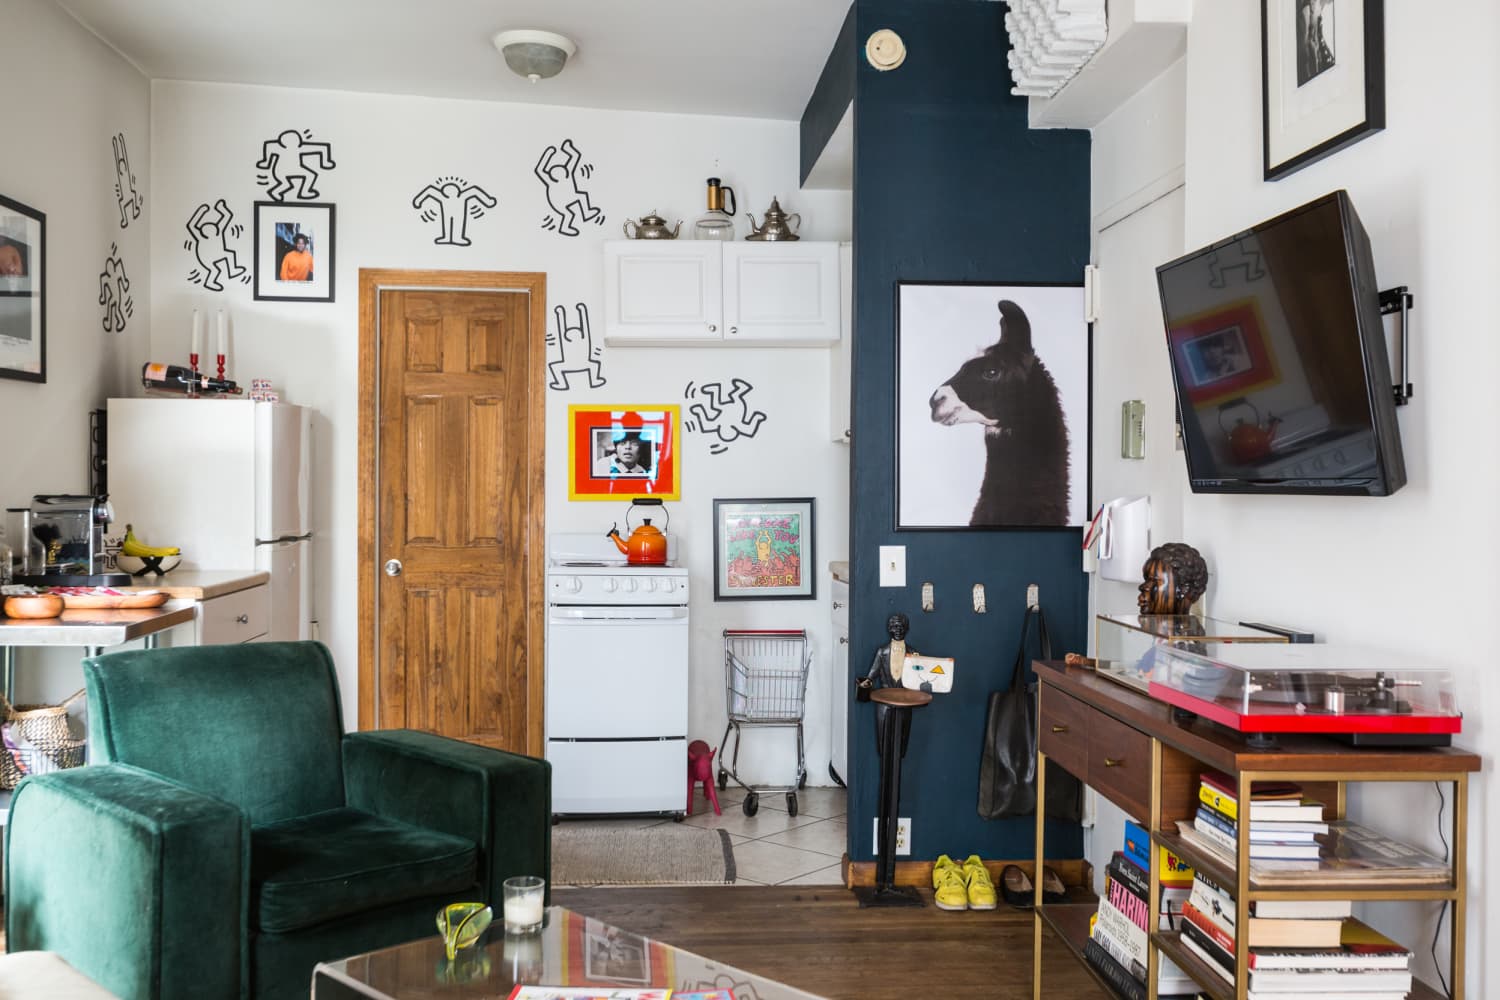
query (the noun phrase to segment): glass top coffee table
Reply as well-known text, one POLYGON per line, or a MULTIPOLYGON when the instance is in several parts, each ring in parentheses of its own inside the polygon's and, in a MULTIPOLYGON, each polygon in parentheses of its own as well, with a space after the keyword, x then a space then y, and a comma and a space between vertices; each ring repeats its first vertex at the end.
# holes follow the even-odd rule
POLYGON ((558 906, 548 908, 544 928, 539 933, 521 936, 504 934, 497 920, 477 947, 460 951, 455 961, 447 961, 442 940, 436 936, 350 958, 318 964, 313 974, 313 1000, 363 1000, 368 997, 395 1000, 494 1000, 509 997, 518 983, 534 987, 522 994, 528 998, 573 998, 582 996, 640 1000, 702 991, 729 990, 735 1000, 821 1000, 814 995, 624 930, 558 906))

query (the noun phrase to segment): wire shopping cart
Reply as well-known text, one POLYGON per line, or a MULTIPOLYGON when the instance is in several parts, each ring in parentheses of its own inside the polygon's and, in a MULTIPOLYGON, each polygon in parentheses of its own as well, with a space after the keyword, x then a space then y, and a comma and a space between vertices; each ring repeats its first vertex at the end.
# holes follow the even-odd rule
POLYGON ((721 746, 727 748, 731 729, 736 738, 728 769, 722 765, 726 755, 721 751, 717 781, 719 790, 725 789, 730 778, 748 792, 741 806, 746 816, 756 815, 760 792, 785 792, 789 816, 797 815, 797 790, 807 783, 802 723, 805 709, 806 686, 812 653, 805 630, 724 630, 727 724, 721 746), (750 785, 741 779, 736 770, 743 726, 796 728, 797 767, 794 782, 786 786, 750 785))

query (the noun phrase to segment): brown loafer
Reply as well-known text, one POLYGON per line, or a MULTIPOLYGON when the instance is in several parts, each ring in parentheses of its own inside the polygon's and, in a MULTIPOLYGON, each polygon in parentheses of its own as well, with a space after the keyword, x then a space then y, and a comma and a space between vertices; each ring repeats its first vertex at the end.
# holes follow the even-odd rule
POLYGON ((1008 865, 1002 870, 1001 883, 1001 892, 1003 897, 1010 905, 1021 908, 1032 908, 1034 901, 1034 885, 1026 872, 1017 865, 1008 865))
POLYGON ((1067 890, 1059 875, 1051 867, 1044 867, 1042 879, 1042 893, 1044 902, 1051 903, 1058 903, 1065 902, 1067 897, 1067 890))

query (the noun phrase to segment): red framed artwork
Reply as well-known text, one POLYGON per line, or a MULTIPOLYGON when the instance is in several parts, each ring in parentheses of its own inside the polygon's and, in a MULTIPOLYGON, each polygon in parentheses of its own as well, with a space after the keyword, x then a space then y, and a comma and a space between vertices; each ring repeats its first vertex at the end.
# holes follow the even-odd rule
POLYGON ((1243 395, 1275 382, 1280 376, 1267 340, 1257 301, 1253 298, 1246 298, 1219 309, 1190 316, 1169 331, 1169 340, 1186 396, 1196 407, 1243 395))
POLYGON ((680 499, 679 430, 679 407, 675 405, 630 406, 570 404, 569 409, 569 500, 616 500, 652 497, 667 500, 680 499))

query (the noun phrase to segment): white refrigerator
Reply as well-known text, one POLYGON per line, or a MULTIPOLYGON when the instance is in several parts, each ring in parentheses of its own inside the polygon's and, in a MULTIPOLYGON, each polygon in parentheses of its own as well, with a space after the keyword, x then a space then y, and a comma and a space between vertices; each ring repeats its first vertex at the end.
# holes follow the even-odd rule
POLYGON ((310 578, 312 533, 309 502, 311 411, 296 405, 227 399, 109 399, 107 415, 107 485, 116 520, 110 532, 123 533, 125 523, 133 524, 136 537, 147 545, 176 545, 182 549, 182 568, 202 570, 264 570, 270 573, 271 622, 268 640, 310 639, 312 614, 310 578))

